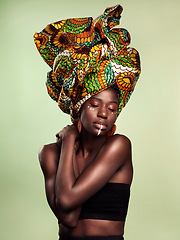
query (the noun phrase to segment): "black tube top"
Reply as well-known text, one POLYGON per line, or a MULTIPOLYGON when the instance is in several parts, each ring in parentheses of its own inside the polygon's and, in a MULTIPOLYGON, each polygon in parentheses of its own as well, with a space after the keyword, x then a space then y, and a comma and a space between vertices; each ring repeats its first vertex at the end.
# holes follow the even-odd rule
POLYGON ((127 213, 130 194, 130 186, 129 184, 119 183, 113 183, 111 182, 106 184, 103 188, 88 200, 82 205, 82 209, 80 214, 79 219, 97 219, 106 220, 121 221, 125 221, 127 213))

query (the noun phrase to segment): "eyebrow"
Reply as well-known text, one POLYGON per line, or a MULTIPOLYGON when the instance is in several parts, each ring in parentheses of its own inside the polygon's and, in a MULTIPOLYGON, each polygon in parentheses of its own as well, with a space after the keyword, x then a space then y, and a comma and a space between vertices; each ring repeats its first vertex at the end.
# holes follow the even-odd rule
MULTIPOLYGON (((95 99, 101 102, 102 102, 102 99, 95 97, 91 97, 91 99, 95 99)), ((114 103, 118 105, 118 102, 116 101, 111 101, 108 103, 114 103)))

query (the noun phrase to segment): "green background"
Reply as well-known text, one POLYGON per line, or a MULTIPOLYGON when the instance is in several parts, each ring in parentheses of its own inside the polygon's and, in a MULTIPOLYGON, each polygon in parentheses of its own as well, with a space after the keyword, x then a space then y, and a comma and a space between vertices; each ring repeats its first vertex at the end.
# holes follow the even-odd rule
POLYGON ((120 26, 128 29, 132 38, 131 46, 137 48, 141 55, 142 67, 142 73, 130 101, 117 120, 118 132, 126 135, 132 140, 133 148, 134 178, 131 193, 131 197, 125 232, 125 240, 150 240, 155 239, 160 240, 179 239, 180 235, 179 221, 180 217, 180 193, 179 189, 180 177, 179 165, 180 155, 180 113, 179 109, 180 97, 180 83, 179 79, 180 69, 180 49, 179 45, 180 33, 179 29, 180 19, 180 0, 174 0, 169 1, 163 0, 123 0, 119 1, 109 0, 47 0, 33 0, 29 1, 15 0, 0 1, 0 64, 1 68, 0 103, 0 125, 1 129, 0 144, 0 187, 1 191, 0 202, 0 240, 29 240, 35 239, 44 240, 57 239, 57 221, 49 209, 45 199, 43 178, 38 161, 37 154, 40 147, 55 140, 55 134, 65 125, 70 123, 69 117, 61 112, 54 101, 47 96, 45 84, 46 73, 50 69, 43 61, 36 49, 33 39, 33 34, 40 31, 48 24, 63 19, 73 17, 96 17, 102 13, 106 7, 113 6, 120 3, 124 8, 120 26))

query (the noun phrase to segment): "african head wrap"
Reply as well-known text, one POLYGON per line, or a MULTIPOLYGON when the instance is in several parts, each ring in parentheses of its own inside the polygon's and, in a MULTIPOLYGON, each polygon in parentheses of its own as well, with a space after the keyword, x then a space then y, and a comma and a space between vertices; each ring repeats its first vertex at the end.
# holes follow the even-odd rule
POLYGON ((50 24, 39 33, 34 34, 34 40, 39 52, 45 61, 52 69, 47 75, 47 80, 46 84, 48 92, 51 98, 57 102, 62 111, 70 115, 73 122, 77 121, 79 117, 79 111, 84 102, 92 96, 112 86, 115 88, 120 97, 119 103, 118 114, 127 103, 133 91, 140 74, 140 63, 138 51, 133 48, 127 47, 130 43, 130 36, 127 30, 123 28, 113 28, 119 24, 120 15, 122 11, 122 7, 118 5, 114 7, 107 8, 103 14, 94 20, 91 17, 87 18, 74 18, 63 20, 50 24))

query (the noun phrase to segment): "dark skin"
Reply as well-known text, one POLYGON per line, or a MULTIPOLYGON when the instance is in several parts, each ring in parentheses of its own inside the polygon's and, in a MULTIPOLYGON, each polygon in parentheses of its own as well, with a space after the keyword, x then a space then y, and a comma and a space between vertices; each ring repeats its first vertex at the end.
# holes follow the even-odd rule
POLYGON ((66 236, 93 236, 122 235, 124 232, 124 222, 118 221, 87 219, 78 220, 81 209, 81 205, 91 197, 109 182, 131 184, 133 175, 133 170, 131 158, 131 145, 130 141, 127 137, 118 134, 114 135, 110 138, 107 138, 107 134, 112 127, 117 117, 118 103, 118 99, 114 89, 109 88, 92 97, 84 103, 81 109, 80 119, 82 123, 82 130, 80 135, 74 125, 67 126, 57 134, 58 139, 57 143, 53 143, 45 146, 40 150, 39 157, 42 170, 44 175, 46 192, 48 203, 55 215, 60 220, 59 228, 60 234, 66 236))

